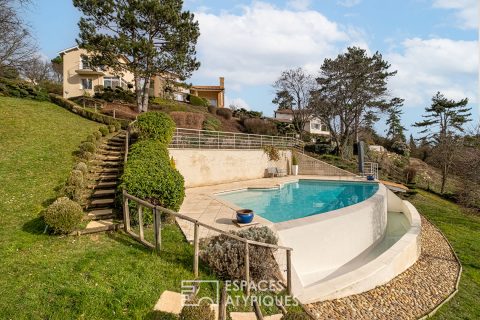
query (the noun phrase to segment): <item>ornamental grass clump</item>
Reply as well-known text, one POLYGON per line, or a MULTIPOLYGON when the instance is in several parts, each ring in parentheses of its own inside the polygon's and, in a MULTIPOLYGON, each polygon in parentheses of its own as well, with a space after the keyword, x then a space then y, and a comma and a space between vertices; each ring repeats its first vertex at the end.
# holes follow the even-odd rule
POLYGON ((138 133, 139 139, 149 139, 156 140, 166 145, 170 144, 173 138, 173 134, 175 130, 175 123, 171 117, 165 113, 161 112, 147 112, 139 115, 137 121, 134 126, 138 133))
MULTIPOLYGON (((201 255, 202 259, 208 264, 217 275, 224 279, 233 280, 245 280, 245 243, 224 235, 219 235, 205 241, 205 247, 201 255)), ((252 280, 257 281, 274 279, 278 274, 278 267, 273 255, 273 249, 256 245, 249 245, 250 271, 250 276, 252 280)), ((232 233, 246 239, 277 245, 278 240, 275 234, 267 227, 253 227, 245 230, 232 233)))
POLYGON ((88 167, 85 162, 79 162, 75 165, 74 169, 80 171, 84 174, 86 174, 88 171, 88 167))
POLYGON ((44 211, 43 216, 44 220, 48 227, 52 229, 54 233, 59 234, 69 234, 77 228, 81 222, 83 217, 83 212, 81 206, 77 203, 71 200, 66 197, 59 198, 44 211))

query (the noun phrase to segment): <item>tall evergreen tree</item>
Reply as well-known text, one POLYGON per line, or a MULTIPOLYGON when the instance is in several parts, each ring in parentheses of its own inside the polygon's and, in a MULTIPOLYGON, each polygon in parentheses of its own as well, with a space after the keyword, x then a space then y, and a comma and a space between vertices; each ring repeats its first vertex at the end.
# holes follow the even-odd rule
POLYGON ((457 101, 448 99, 438 91, 437 94, 433 97, 431 106, 425 108, 426 114, 423 116, 424 120, 414 124, 415 127, 424 128, 420 133, 424 135, 421 137, 434 146, 432 153, 435 161, 442 171, 442 178, 441 193, 444 193, 447 180, 457 152, 461 146, 461 138, 460 134, 464 132, 463 126, 470 120, 471 112, 469 107, 467 107, 468 102, 467 98, 457 101))
POLYGON ((279 110, 286 109, 292 109, 293 108, 294 100, 290 93, 286 90, 281 90, 276 92, 276 97, 271 102, 277 105, 279 110))
POLYGON ((406 129, 401 123, 401 116, 403 113, 402 108, 404 99, 397 98, 393 98, 390 103, 391 104, 388 110, 388 117, 385 123, 388 125, 387 138, 389 138, 393 141, 399 140, 405 142, 406 140, 404 133, 406 129))
POLYGON ((106 0, 102 1, 94 0, 73 0, 74 6, 84 14, 79 23, 80 33, 77 43, 93 55, 88 57, 94 66, 108 66, 118 73, 128 71, 134 73, 138 112, 144 112, 148 110, 148 101, 151 78, 155 75, 169 72, 177 74, 182 78, 187 78, 200 66, 195 57, 195 46, 200 33, 198 23, 194 19, 194 15, 188 11, 183 11, 183 0, 106 0), (128 61, 118 60, 121 56, 126 57, 128 61))

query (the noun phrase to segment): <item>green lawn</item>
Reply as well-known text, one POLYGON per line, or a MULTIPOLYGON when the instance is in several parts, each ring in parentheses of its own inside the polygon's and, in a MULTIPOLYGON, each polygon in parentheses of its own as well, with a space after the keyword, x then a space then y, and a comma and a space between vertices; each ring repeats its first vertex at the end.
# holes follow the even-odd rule
POLYGON ((0 97, 0 213, 1 217, 0 240, 0 319, 120 319, 143 318, 150 312, 162 292, 167 289, 179 291, 181 279, 192 279, 192 250, 176 227, 168 227, 164 232, 162 258, 154 257, 153 253, 121 233, 74 237, 60 237, 43 234, 44 226, 41 220, 37 218, 39 212, 55 198, 56 189, 68 175, 73 162, 72 153, 86 136, 98 128, 99 124, 84 119, 50 103, 0 97))
POLYGON ((462 263, 463 271, 459 291, 456 296, 440 309, 435 316, 436 319, 480 319, 480 216, 476 215, 470 214, 464 209, 449 201, 444 200, 439 197, 424 191, 419 191, 412 201, 419 211, 438 227, 439 227, 449 240, 454 248, 462 263))

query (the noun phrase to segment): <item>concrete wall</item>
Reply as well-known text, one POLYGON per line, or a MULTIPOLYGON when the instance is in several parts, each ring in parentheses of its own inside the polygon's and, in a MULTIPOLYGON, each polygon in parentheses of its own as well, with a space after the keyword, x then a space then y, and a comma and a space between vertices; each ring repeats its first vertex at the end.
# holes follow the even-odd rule
POLYGON ((331 165, 329 164, 309 156, 296 152, 295 154, 298 160, 299 164, 299 175, 309 175, 332 176, 345 176, 354 177, 355 174, 331 165))
POLYGON ((269 161, 263 150, 216 150, 194 149, 169 149, 170 155, 174 158, 176 167, 185 178, 186 187, 193 187, 211 185, 229 182, 261 178, 266 176, 266 168, 271 167, 278 167, 287 170, 290 165, 291 159, 291 153, 289 150, 281 151, 281 159, 276 163, 269 161))

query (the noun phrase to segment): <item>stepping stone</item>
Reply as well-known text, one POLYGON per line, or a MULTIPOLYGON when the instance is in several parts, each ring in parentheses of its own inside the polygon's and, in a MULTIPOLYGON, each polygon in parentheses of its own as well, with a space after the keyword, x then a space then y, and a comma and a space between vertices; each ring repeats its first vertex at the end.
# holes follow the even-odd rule
POLYGON ((182 305, 183 298, 181 294, 176 292, 168 291, 164 291, 157 302, 154 307, 154 311, 158 311, 162 312, 171 313, 178 315, 179 315, 181 311, 183 306, 182 305))
POLYGON ((274 314, 276 315, 266 316, 265 315, 264 320, 281 320, 281 319, 283 316, 283 314, 274 314))
POLYGON ((231 312, 230 315, 231 319, 234 320, 257 320, 256 314, 253 312, 231 312))
POLYGON ((109 218, 114 216, 113 209, 100 209, 98 210, 90 211, 87 215, 88 218, 93 219, 102 219, 109 218))
POLYGON ((112 198, 109 198, 105 199, 98 199, 91 201, 90 205, 93 206, 105 206, 109 205, 114 204, 115 200, 112 198))
POLYGON ((114 225, 114 223, 112 219, 108 219, 110 220, 102 220, 92 221, 87 224, 86 229, 93 229, 105 227, 110 227, 114 225))
POLYGON ((116 191, 115 189, 104 189, 102 190, 98 190, 93 193, 94 198, 95 197, 99 197, 111 195, 115 195, 116 191))

